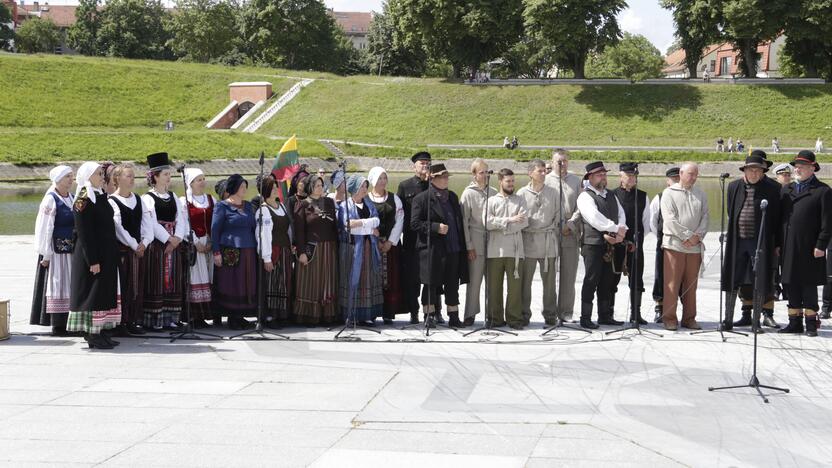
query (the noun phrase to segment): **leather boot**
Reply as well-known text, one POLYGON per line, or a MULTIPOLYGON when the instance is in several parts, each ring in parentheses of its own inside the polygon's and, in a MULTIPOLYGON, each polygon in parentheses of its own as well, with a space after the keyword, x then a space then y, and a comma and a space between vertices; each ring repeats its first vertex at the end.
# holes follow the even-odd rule
POLYGON ((805 315, 806 329, 806 335, 810 337, 817 337, 817 332, 819 321, 817 315, 813 314, 813 315, 805 315))
POLYGON ((728 331, 732 330, 734 325, 733 320, 737 294, 736 292, 726 292, 725 301, 725 305, 723 322, 720 325, 720 331, 728 331))
POLYGON ((663 306, 662 303, 657 303, 654 308, 654 323, 662 323, 663 310, 663 306))
POLYGON ((410 315, 410 324, 419 324, 420 322, 419 317, 419 313, 417 312, 411 312, 410 315))
POLYGON ((583 328, 592 329, 597 329, 598 325, 592 322, 591 319, 593 304, 590 302, 582 302, 581 305, 580 326, 583 328))
POLYGON ((598 302, 598 317, 599 315, 598 325, 607 325, 618 326, 623 325, 623 322, 614 319, 614 307, 612 302, 607 300, 601 301, 600 299, 598 302))
POLYGON ((774 311, 771 309, 766 309, 764 308, 762 312, 763 316, 763 325, 767 327, 777 329, 781 328, 779 324, 774 320, 773 315, 774 311))
POLYGON ((630 320, 632 323, 637 321, 639 325, 646 325, 649 323, 641 317, 640 312, 640 307, 637 308, 637 304, 640 306, 641 302, 641 292, 637 297, 638 301, 636 304, 635 302, 631 305, 632 311, 631 309, 630 320))
POLYGON ((448 326, 451 328, 461 328, 463 324, 462 323, 459 319, 459 313, 458 311, 454 312, 449 311, 448 314, 449 315, 448 326))
POLYGON ((752 313, 753 305, 743 305, 741 311, 742 309, 742 314, 741 319, 733 323, 733 327, 746 327, 752 325, 752 313))
POLYGON ((824 304, 819 315, 819 318, 824 319, 829 319, 832 315, 830 312, 832 309, 832 305, 831 305, 824 303, 824 304))
POLYGON ((799 334, 804 332, 803 322, 802 309, 789 309, 789 323, 786 327, 779 330, 779 333, 786 333, 799 334))
POLYGON ((85 338, 87 341, 90 349, 104 349, 108 350, 114 348, 114 345, 105 340, 103 336, 99 334, 89 334, 87 338, 85 338))

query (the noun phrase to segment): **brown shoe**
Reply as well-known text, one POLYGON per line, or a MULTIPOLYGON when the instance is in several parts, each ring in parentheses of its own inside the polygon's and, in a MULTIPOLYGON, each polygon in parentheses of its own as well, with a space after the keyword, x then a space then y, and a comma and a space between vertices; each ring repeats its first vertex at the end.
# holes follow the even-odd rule
POLYGON ((682 323, 682 327, 685 328, 693 330, 701 330, 701 326, 694 320, 692 320, 686 323, 682 323))
POLYGON ((664 322, 664 326, 666 330, 672 331, 676 331, 678 328, 678 324, 676 323, 672 323, 664 322))

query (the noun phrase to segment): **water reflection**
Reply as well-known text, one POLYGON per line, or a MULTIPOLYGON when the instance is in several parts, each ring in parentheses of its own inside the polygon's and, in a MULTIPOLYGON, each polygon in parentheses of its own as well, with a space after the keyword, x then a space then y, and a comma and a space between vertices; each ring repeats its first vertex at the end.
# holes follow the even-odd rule
MULTIPOLYGON (((44 191, 48 188, 48 182, 43 184, 5 185, 0 193, 0 235, 32 234, 34 230, 35 216, 44 191)), ((710 207, 710 215, 709 231, 719 231, 719 224, 720 192, 718 179, 700 178, 696 184, 707 193, 710 207)), ((665 188, 665 179, 657 177, 641 177, 640 182, 640 188, 647 191, 651 198, 661 190, 665 188)), ((459 195, 469 183, 471 178, 466 174, 454 174, 451 178, 450 188, 459 195)), ((400 182, 408 178, 410 174, 390 174, 390 187, 394 191, 400 182)), ((618 176, 610 172, 609 183, 612 188, 618 184, 618 176)), ((526 175, 517 176, 518 188, 529 181, 526 175)), ((137 190, 141 193, 146 192, 146 187, 142 186, 137 179, 137 190)), ((177 194, 181 195, 183 191, 179 184, 175 184, 174 189, 177 194)), ((208 187, 213 187, 218 177, 209 178, 208 187)), ((497 185, 495 176, 492 185, 497 185)))

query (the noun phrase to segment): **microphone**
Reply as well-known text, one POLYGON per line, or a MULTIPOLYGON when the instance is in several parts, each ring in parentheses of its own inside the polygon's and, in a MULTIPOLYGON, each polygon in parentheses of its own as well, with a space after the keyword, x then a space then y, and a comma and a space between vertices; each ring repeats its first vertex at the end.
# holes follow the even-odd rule
POLYGON ((176 166, 175 165, 177 173, 178 172, 184 172, 184 170, 186 166, 186 164, 182 163, 184 164, 180 164, 176 166))
POLYGON ((563 165, 563 160, 559 160, 557 163, 559 167, 562 167, 563 165))
POLYGON ((719 176, 720 179, 726 179, 730 177, 730 174, 728 173, 724 173, 719 176))
POLYGON ((760 202, 760 207, 762 211, 765 211, 768 205, 768 200, 764 199, 760 202))
POLYGON ((259 164, 262 166, 264 164, 264 160, 265 156, 263 151, 261 151, 259 159, 259 164))
POLYGON ((494 170, 487 170, 486 172, 485 170, 485 174, 489 175, 493 175, 494 174, 494 170))

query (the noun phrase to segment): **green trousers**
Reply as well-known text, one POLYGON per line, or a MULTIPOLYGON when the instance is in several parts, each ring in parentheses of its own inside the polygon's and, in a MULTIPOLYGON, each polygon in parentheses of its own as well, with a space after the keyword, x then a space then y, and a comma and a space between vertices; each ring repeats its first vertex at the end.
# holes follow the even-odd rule
POLYGON ((521 275, 524 261, 520 259, 518 277, 515 277, 515 258, 488 258, 486 262, 488 295, 488 314, 486 318, 496 324, 508 323, 510 325, 520 327, 524 326, 522 295, 522 280, 521 275), (503 285, 505 279, 507 283, 507 291, 504 297, 503 285), (505 307, 503 300, 505 296, 505 307))

